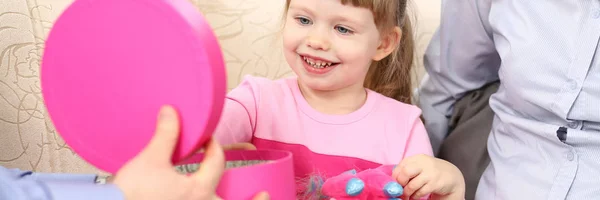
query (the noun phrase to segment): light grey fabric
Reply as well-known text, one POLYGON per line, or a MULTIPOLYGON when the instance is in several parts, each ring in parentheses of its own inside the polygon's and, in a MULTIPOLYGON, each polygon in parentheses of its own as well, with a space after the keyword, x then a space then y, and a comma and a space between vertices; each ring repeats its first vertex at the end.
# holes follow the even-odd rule
POLYGON ((466 200, 474 200, 476 189, 482 174, 488 165, 490 160, 487 149, 487 142, 493 122, 494 114, 489 105, 489 97, 496 92, 500 82, 493 82, 480 89, 470 92, 456 102, 449 124, 450 132, 447 137, 442 143, 438 157, 447 160, 457 166, 461 171, 465 179, 466 187, 466 200))
POLYGON ((447 134, 447 125, 456 101, 466 93, 494 81, 501 80, 499 91, 490 97, 490 105, 495 115, 488 143, 488 150, 491 161, 478 186, 476 200, 531 199, 598 199, 600 195, 600 71, 598 44, 600 37, 600 1, 580 0, 556 1, 493 0, 445 0, 442 4, 441 24, 425 56, 425 64, 429 77, 420 90, 420 104, 433 145, 440 145, 447 134), (564 126, 568 136, 564 143, 557 138, 557 130, 564 126))

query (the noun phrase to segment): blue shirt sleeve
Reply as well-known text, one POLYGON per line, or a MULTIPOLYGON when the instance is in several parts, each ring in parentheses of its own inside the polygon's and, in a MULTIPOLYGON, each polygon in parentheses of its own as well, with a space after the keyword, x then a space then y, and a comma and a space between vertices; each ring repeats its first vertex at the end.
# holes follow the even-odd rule
POLYGON ((81 199, 92 200, 124 200, 122 192, 115 185, 109 184, 100 185, 94 183, 95 175, 54 174, 40 173, 34 173, 27 171, 23 171, 15 169, 7 169, 0 166, 0 199, 23 200, 77 200, 81 199))

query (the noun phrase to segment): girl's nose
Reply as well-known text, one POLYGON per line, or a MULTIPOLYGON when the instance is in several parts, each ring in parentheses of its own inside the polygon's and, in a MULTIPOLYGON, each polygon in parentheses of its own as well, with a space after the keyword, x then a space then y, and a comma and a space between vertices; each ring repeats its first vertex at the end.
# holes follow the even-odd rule
POLYGON ((307 46, 313 49, 317 50, 328 51, 330 47, 330 43, 326 37, 325 38, 324 34, 317 34, 313 33, 312 35, 308 37, 307 42, 307 46))

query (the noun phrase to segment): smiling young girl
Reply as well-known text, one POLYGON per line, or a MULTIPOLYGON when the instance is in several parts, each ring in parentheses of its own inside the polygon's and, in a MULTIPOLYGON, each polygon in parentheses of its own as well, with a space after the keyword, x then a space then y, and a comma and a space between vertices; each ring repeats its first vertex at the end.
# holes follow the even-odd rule
POLYGON ((412 30, 406 12, 407 0, 287 0, 285 9, 285 25, 283 31, 284 54, 287 62, 295 73, 295 77, 276 80, 254 77, 247 77, 244 82, 228 94, 222 118, 214 136, 223 144, 231 144, 249 142, 259 149, 275 149, 293 152, 296 177, 299 181, 299 199, 315 198, 302 182, 316 175, 325 179, 353 169, 359 171, 385 165, 401 164, 394 174, 400 184, 405 187, 405 195, 420 197, 433 192, 439 196, 460 196, 462 177, 452 164, 431 157, 432 151, 428 136, 420 119, 421 111, 410 103, 412 89, 410 75, 413 56, 412 30), (410 157, 411 162, 400 162, 410 157), (422 153, 429 156, 414 156, 422 153))

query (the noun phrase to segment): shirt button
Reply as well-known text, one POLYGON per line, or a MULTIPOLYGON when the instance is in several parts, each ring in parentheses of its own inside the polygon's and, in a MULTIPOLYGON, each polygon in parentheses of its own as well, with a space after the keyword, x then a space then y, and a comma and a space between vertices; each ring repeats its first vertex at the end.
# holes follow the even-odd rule
POLYGON ((566 156, 566 157, 568 160, 569 161, 573 161, 574 159, 574 153, 572 152, 568 152, 566 156))
POLYGON ((569 89, 573 90, 577 89, 577 82, 574 80, 570 80, 569 79, 568 84, 569 89))
POLYGON ((576 121, 572 121, 574 122, 569 122, 568 125, 569 128, 574 129, 578 128, 578 122, 576 121))
POLYGON ((600 17, 600 10, 597 10, 592 13, 592 17, 596 19, 600 17))

